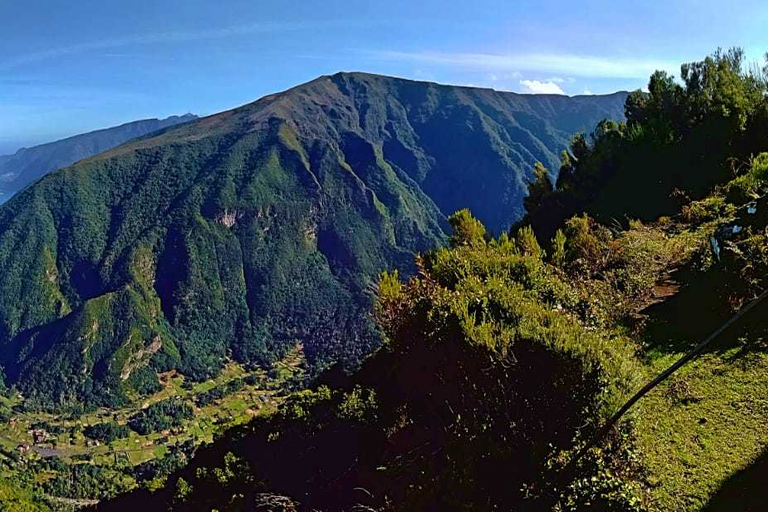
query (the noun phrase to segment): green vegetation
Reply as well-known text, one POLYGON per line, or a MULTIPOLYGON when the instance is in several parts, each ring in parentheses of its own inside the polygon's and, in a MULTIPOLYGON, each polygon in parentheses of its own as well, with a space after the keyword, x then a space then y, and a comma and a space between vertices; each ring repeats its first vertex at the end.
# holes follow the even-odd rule
POLYGON ((88 463, 68 466, 65 470, 52 479, 47 481, 43 485, 43 489, 46 494, 73 499, 95 499, 112 497, 127 490, 127 486, 123 482, 120 474, 88 463))
POLYGON ((407 276, 413 271, 413 255, 445 243, 448 213, 467 205, 494 230, 504 229, 521 214, 526 174, 536 160, 553 162, 573 131, 591 126, 603 117, 620 117, 623 93, 607 97, 541 98, 427 84, 363 74, 340 74, 318 80, 229 112, 184 124, 132 142, 44 177, 0 208, 0 360, 7 382, 23 394, 28 411, 125 407, 136 395, 158 392, 157 374, 177 370, 199 383, 218 376, 228 357, 249 366, 268 365, 302 342, 312 376, 338 362, 349 371, 381 343, 381 336, 369 315, 376 276, 384 269, 399 268, 407 276))
POLYGON ((328 510, 640 510, 710 510, 759 509, 766 470, 765 388, 765 304, 726 331, 712 348, 644 398, 609 435, 576 461, 573 456, 629 395, 714 330, 766 285, 768 230, 768 144, 761 127, 768 127, 766 72, 744 71, 740 51, 732 50, 682 68, 683 86, 660 72, 651 77, 650 94, 633 93, 626 101, 627 123, 600 122, 591 139, 575 136, 554 188, 543 165, 536 166, 526 206, 529 221, 494 239, 467 209, 450 216, 450 248, 437 248, 415 259, 415 276, 403 281, 397 271, 383 274, 378 283, 375 316, 387 342, 350 377, 331 371, 321 375, 315 388, 292 394, 272 415, 231 430, 159 485, 126 495, 107 505, 167 510, 245 510, 268 503, 328 510))
MULTIPOLYGON (((136 432, 112 440, 113 447, 148 438, 149 458, 99 465, 99 451, 79 453, 68 462, 38 462, 33 472, 21 468, 25 458, 11 451, 6 458, 20 475, 19 489, 40 489, 75 498, 104 498, 102 509, 187 510, 317 509, 322 510, 722 510, 759 507, 766 468, 766 303, 730 327, 707 351, 645 397, 610 433, 576 459, 575 455, 632 393, 721 325, 768 284, 768 70, 746 70, 738 49, 683 66, 680 84, 663 72, 652 75, 648 93, 632 93, 626 100, 626 122, 600 121, 590 138, 578 134, 562 157, 557 182, 550 181, 548 157, 531 169, 525 222, 494 236, 515 215, 497 213, 517 187, 490 177, 485 185, 508 195, 479 202, 465 176, 447 164, 436 184, 427 155, 439 162, 448 149, 482 181, 500 154, 483 143, 491 131, 503 141, 501 115, 491 116, 473 92, 428 87, 429 103, 398 81, 363 75, 337 75, 230 113, 201 132, 190 124, 52 176, 27 193, 50 218, 24 210, 18 200, 0 211, 12 227, 0 234, 0 257, 14 263, 21 228, 11 210, 39 230, 41 252, 20 244, 37 276, 53 276, 37 290, 20 287, 16 273, 0 278, 0 301, 33 300, 35 310, 0 309, 0 324, 18 349, 7 377, 40 410, 86 398, 118 406, 161 386, 142 409, 90 422, 87 434, 111 433, 125 423, 136 432), (150 203, 138 211, 112 194, 128 176, 142 176, 129 195, 166 201, 155 189, 164 186, 176 200, 161 207, 169 222, 146 229, 150 203), (298 354, 306 353, 311 387, 295 390, 259 415, 245 412, 259 402, 247 388, 266 382, 271 398, 293 386, 286 380, 302 366, 298 354), (345 101, 363 114, 352 128, 343 112, 329 107, 311 135, 303 130, 305 100, 319 93, 333 106, 345 101), (197 436, 209 432, 197 419, 216 411, 245 419, 195 450, 197 436), (434 115, 449 98, 470 102, 438 121, 417 119, 402 105, 414 102, 434 115), (63 389, 34 369, 40 360, 94 371, 65 373, 63 389), (85 194, 78 202, 104 214, 52 207, 48 186, 60 194, 85 194), (478 218, 466 207, 444 217, 455 199, 447 190, 466 192, 478 218), (267 132, 232 133, 232 117, 265 125, 267 132), (282 354, 288 357, 265 374, 243 373, 282 354), (67 188, 67 180, 109 180, 108 186, 67 188), (479 118, 482 128, 467 134, 456 127, 479 118), (79 267, 83 254, 93 255, 93 268, 79 267), (222 366, 229 355, 244 365, 222 366), (71 341, 79 352, 49 340, 71 341), (475 148, 469 163, 462 144, 475 148), (78 223, 61 221, 75 211, 78 223), (375 294, 372 318, 365 313, 375 294), (386 126, 387 138, 373 129, 386 126)), ((13 398, 0 405, 14 413, 13 398)), ((58 436, 80 435, 63 428, 58 436)))
MULTIPOLYGON (((532 188, 533 194, 526 204, 528 219, 540 236, 547 237, 568 217, 584 210, 606 223, 628 219, 653 220, 662 215, 673 215, 693 200, 704 199, 717 185, 723 185, 746 167, 753 156, 767 149, 764 135, 768 122, 767 84, 765 71, 748 67, 742 50, 719 51, 702 61, 684 65, 681 70, 682 85, 665 72, 657 72, 651 77, 648 87, 649 93, 635 92, 626 99, 626 123, 607 121, 599 123, 589 139, 582 134, 573 137, 569 151, 562 154, 556 189, 547 189, 540 175, 532 188)), ((732 186, 750 193, 751 177, 744 176, 732 186)))
POLYGON ((110 443, 117 439, 127 438, 130 434, 130 428, 125 425, 120 425, 114 422, 105 422, 85 427, 83 431, 84 435, 88 438, 105 442, 110 443))
MULTIPOLYGON (((649 397, 643 405, 637 428, 652 490, 653 510, 704 510, 710 501, 712 510, 746 510, 745 498, 756 503, 762 488, 759 482, 742 482, 743 488, 728 497, 728 486, 739 487, 738 472, 758 462, 768 446, 768 432, 765 427, 768 358, 765 352, 737 346, 706 355, 681 372, 649 397)), ((660 369, 678 354, 671 354, 654 360, 653 369, 660 369)))
POLYGON ((23 148, 12 155, 0 155, 0 173, 6 177, 0 187, 0 197, 7 197, 24 188, 48 173, 70 165, 77 161, 100 153, 115 147, 131 139, 149 134, 175 125, 193 120, 196 116, 189 114, 181 116, 174 116, 164 119, 147 119, 75 136, 29 148, 23 148))
MULTIPOLYGON (((581 503, 586 501, 623 510, 637 510, 641 487, 630 479, 631 464, 619 464, 595 454, 583 467, 589 481, 598 483, 583 491, 576 482, 553 495, 545 489, 553 458, 571 448, 574 437, 588 435, 638 382, 639 370, 631 341, 617 330, 593 328, 595 318, 609 318, 583 307, 591 291, 582 281, 567 279, 562 270, 547 263, 529 231, 487 240, 484 227, 465 210, 450 218, 454 231, 451 248, 439 249, 417 259, 418 274, 403 284, 396 273, 384 273, 379 282, 376 314, 388 342, 352 377, 320 376, 336 383, 294 393, 273 414, 231 431, 196 455, 190 466, 168 477, 163 488, 135 493, 116 502, 115 506, 203 510, 214 508, 241 510, 263 495, 276 493, 321 510, 349 510, 355 505, 390 510, 440 509, 445 510, 513 509, 528 503, 581 503)), ((566 245, 575 252, 582 239, 572 239, 566 245)), ((615 451, 628 454, 630 449, 617 446, 615 451)))
MULTIPOLYGON (((282 399, 281 393, 303 382, 304 368, 303 357, 299 345, 283 360, 275 363, 277 378, 271 378, 263 370, 252 372, 230 362, 216 380, 204 383, 190 383, 177 374, 162 375, 163 389, 146 400, 120 409, 100 410, 81 415, 21 412, 20 396, 0 397, 0 405, 9 409, 9 417, 0 427, 0 472, 9 479, 8 502, 11 507, 28 501, 46 511, 46 504, 55 510, 68 510, 75 505, 86 506, 100 499, 140 487, 150 489, 162 487, 167 476, 183 468, 200 446, 211 442, 217 434, 228 427, 244 423, 259 414, 269 414, 282 399), (178 409, 162 402, 183 400, 195 404, 211 390, 226 390, 227 394, 207 405, 195 407, 194 416, 184 420, 170 432, 150 432, 142 436, 127 426, 131 418, 141 415, 145 419, 157 419, 163 411, 172 413, 178 409), (163 403, 149 412, 152 404, 163 403), (79 469, 78 465, 93 466, 79 469)), ((0 495, 0 504, 4 503, 4 495, 0 495)))
POLYGON ((204 406, 209 404, 226 396, 228 396, 242 389, 244 385, 244 380, 239 378, 231 380, 223 385, 217 386, 207 391, 196 396, 195 398, 197 406, 204 406))
POLYGON ((129 419, 128 426, 133 430, 143 435, 153 432, 157 432, 182 425, 183 420, 193 417, 193 409, 187 402, 174 398, 166 400, 154 403, 147 408, 141 411, 129 419))
MULTIPOLYGON (((647 307, 632 325, 644 347, 643 358, 650 374, 658 373, 729 318, 737 308, 766 287, 768 239, 766 209, 768 146, 765 131, 768 126, 768 70, 746 69, 741 50, 730 50, 681 68, 682 86, 662 72, 652 76, 648 94, 635 93, 627 99, 627 124, 601 123, 588 144, 584 137, 575 137, 569 153, 564 154, 556 189, 545 189, 540 178, 532 186, 532 198, 527 204, 529 219, 543 239, 569 215, 584 210, 604 220, 638 217, 649 219, 675 213, 674 218, 660 217, 656 229, 639 233, 634 223, 624 232, 647 244, 660 229, 677 239, 679 257, 670 262, 666 280, 656 283, 647 307)), ((761 306, 723 335, 714 348, 657 388, 638 405, 633 430, 643 470, 642 481, 647 489, 646 506, 653 510, 733 510, 760 509, 760 482, 765 476, 764 452, 768 446, 763 413, 765 358, 765 307, 761 306)), ((562 255, 562 242, 552 243, 552 250, 562 255)))
POLYGON ((4 478, 0 478, 0 511, 5 512, 45 512, 49 510, 45 503, 35 497, 29 489, 19 486, 17 483, 4 478))

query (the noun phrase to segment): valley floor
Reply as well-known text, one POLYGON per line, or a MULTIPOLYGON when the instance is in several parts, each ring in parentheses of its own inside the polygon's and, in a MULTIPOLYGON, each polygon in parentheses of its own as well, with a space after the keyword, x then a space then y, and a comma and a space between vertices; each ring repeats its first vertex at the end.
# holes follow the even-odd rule
MULTIPOLYGON (((183 376, 173 373, 162 375, 163 390, 151 396, 139 399, 130 407, 113 410, 103 409, 77 416, 24 411, 22 397, 0 397, 0 408, 10 412, 8 421, 0 424, 0 467, 5 481, 0 480, 0 492, 7 487, 7 494, 19 495, 19 504, 24 497, 53 505, 70 504, 93 504, 103 497, 102 489, 90 489, 87 495, 82 493, 82 489, 57 495, 45 491, 45 482, 57 478, 64 469, 37 469, 36 461, 52 457, 71 465, 92 464, 107 471, 116 482, 117 487, 124 491, 140 484, 131 474, 134 466, 155 459, 159 460, 176 447, 189 442, 198 445, 212 441, 217 432, 248 421, 255 416, 273 411, 293 382, 303 374, 303 354, 300 346, 282 361, 278 361, 269 372, 262 370, 250 371, 235 363, 228 364, 216 379, 186 386, 183 376), (194 416, 180 426, 144 435, 131 431, 128 437, 101 444, 85 437, 83 427, 103 423, 126 424, 131 416, 153 404, 171 398, 180 399, 194 405, 194 416), (224 389, 237 380, 241 385, 235 390, 201 404, 199 399, 214 388, 224 389)), ((6 496, 0 495, 0 511, 7 505, 6 496)))

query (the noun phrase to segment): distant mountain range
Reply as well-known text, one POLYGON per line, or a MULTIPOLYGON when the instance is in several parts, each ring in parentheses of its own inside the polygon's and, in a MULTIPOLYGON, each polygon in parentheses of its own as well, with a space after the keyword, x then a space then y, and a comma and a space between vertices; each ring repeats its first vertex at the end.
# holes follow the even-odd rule
MULTIPOLYGON (((301 341, 311 370, 339 361, 353 366, 380 342, 369 316, 372 284, 381 269, 396 267, 407 273, 413 271, 413 254, 445 242, 448 214, 467 206, 496 233, 520 218, 527 184, 537 160, 557 170, 559 156, 574 132, 589 131, 603 118, 622 119, 626 93, 598 96, 523 95, 476 88, 447 86, 359 73, 329 75, 236 109, 180 125, 118 147, 42 178, 0 208, 0 360, 9 383, 47 407, 83 400, 108 405, 123 401, 127 390, 141 390, 160 371, 178 369, 194 380, 214 376, 228 356, 245 363, 267 363, 301 341)), ((13 173, 11 182, 26 183, 44 173, 4 165, 4 173, 13 173)), ((70 159, 84 155, 71 150, 70 159)))
POLYGON ((150 119, 137 121, 110 128, 99 130, 28 148, 22 148, 12 155, 0 155, 0 202, 7 200, 11 195, 48 173, 70 165, 82 159, 96 155, 138 137, 181 123, 187 122, 197 118, 194 114, 187 114, 180 116, 172 116, 165 119, 150 119))

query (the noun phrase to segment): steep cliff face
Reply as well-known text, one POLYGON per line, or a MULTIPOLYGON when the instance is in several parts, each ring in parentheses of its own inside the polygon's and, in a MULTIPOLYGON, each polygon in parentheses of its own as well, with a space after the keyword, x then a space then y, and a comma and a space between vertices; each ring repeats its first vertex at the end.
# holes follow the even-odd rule
POLYGON ((250 364, 269 360, 301 340, 312 368, 340 361, 353 366, 376 346, 380 338, 369 320, 370 284, 381 269, 397 267, 410 272, 414 254, 444 242, 447 214, 467 206, 496 232, 520 217, 526 181, 536 160, 554 166, 572 131, 586 130, 604 117, 621 117, 624 95, 577 97, 533 96, 415 82, 364 74, 337 74, 265 98, 243 107, 168 129, 154 136, 139 139, 50 175, 20 193, 0 209, 0 340, 6 377, 47 406, 84 398, 114 404, 149 371, 178 368, 190 377, 205 378, 215 373, 229 356, 250 364))

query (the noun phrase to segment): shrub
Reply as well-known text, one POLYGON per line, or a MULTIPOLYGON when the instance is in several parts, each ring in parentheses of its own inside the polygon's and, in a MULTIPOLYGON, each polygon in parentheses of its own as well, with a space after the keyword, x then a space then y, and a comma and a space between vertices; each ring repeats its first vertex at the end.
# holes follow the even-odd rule
POLYGON ((768 153, 762 153, 750 160, 750 165, 747 172, 729 182, 725 187, 725 192, 727 200, 734 204, 742 204, 750 200, 755 199, 765 192, 768 181, 768 153))
POLYGON ((132 416, 129 420, 128 425, 131 429, 143 435, 181 425, 184 420, 193 417, 193 408, 186 402, 177 398, 171 398, 153 404, 132 416))
POLYGON ((109 443, 117 439, 127 438, 129 436, 131 429, 126 425, 122 425, 112 422, 106 422, 84 427, 83 433, 86 437, 104 442, 109 443))

